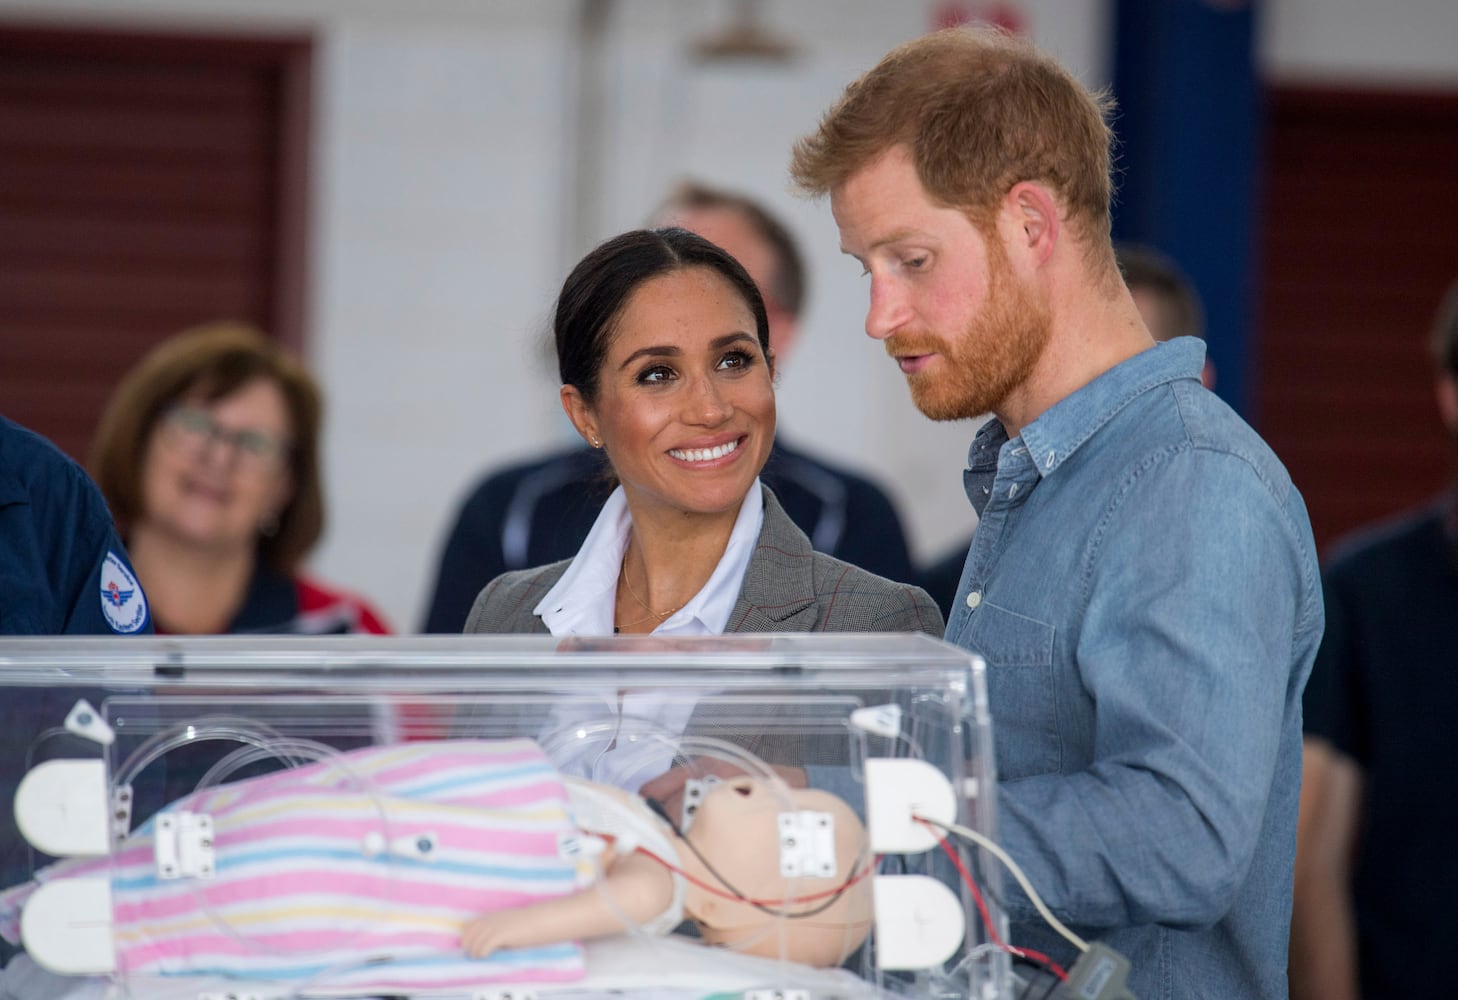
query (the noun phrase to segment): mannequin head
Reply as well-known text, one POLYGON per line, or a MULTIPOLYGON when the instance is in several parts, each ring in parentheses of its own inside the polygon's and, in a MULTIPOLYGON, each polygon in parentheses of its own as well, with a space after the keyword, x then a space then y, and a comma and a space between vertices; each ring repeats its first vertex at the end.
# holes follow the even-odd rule
POLYGON ((867 878, 846 886, 871 863, 866 832, 859 818, 842 800, 823 790, 790 788, 781 782, 743 776, 721 782, 705 797, 688 832, 681 836, 681 862, 695 877, 720 890, 762 903, 764 908, 729 899, 690 883, 684 905, 706 942, 765 957, 782 957, 813 966, 837 966, 866 939, 872 919, 871 882, 867 878), (803 811, 827 814, 834 826, 835 872, 829 877, 782 875, 780 868, 780 814, 803 811))

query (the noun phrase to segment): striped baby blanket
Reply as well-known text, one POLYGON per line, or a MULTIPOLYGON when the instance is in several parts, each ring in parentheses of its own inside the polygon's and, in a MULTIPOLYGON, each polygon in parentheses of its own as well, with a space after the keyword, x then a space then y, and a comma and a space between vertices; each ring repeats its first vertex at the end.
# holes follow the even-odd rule
MULTIPOLYGON (((474 961, 460 951, 462 923, 476 914, 577 891, 581 886, 579 865, 571 849, 576 834, 559 774, 533 740, 424 741, 352 751, 328 760, 198 791, 167 808, 167 814, 200 813, 212 817, 215 857, 213 878, 165 880, 157 876, 153 841, 155 816, 121 843, 109 859, 67 859, 39 872, 38 881, 110 872, 118 972, 169 975, 221 975, 369 992, 404 992, 477 986, 500 982, 559 983, 579 980, 585 972, 579 944, 505 951, 474 961)), ((21 908, 35 881, 0 894, 0 932, 15 940, 21 908)))

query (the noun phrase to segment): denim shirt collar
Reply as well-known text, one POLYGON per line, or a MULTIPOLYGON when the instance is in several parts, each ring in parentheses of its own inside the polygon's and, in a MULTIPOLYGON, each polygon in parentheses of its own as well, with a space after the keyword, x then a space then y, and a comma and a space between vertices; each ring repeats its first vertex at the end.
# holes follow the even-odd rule
POLYGON ((1019 438, 1010 440, 1000 420, 993 418, 979 429, 970 448, 963 486, 978 515, 982 515, 990 496, 993 483, 1004 455, 1025 457, 1040 478, 1046 478, 1126 405, 1151 388, 1182 379, 1199 379, 1204 363, 1206 342, 1196 337, 1178 337, 1143 351, 1112 368, 1047 409, 1024 428, 1019 438))

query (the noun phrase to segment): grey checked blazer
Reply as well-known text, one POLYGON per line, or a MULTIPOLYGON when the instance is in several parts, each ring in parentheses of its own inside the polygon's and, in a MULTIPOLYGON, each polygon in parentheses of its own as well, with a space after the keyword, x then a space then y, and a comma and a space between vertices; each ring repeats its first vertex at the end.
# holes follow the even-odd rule
MULTIPOLYGON (((893 582, 813 550, 807 536, 790 520, 770 489, 763 487, 764 515, 759 539, 746 570, 741 589, 725 632, 922 632, 941 638, 945 624, 937 604, 919 587, 893 582)), ((465 633, 546 633, 548 628, 532 610, 572 562, 566 560, 542 567, 506 573, 487 584, 476 599, 465 625, 465 633)))

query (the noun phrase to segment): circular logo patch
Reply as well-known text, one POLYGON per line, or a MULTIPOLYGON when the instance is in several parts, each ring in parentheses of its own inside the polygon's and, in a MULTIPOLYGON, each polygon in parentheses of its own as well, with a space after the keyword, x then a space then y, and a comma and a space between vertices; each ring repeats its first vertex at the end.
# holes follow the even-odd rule
POLYGON ((100 598, 103 615, 107 623, 115 632, 123 634, 135 633, 144 627, 147 621, 147 604, 142 588, 124 561, 113 551, 108 551, 100 572, 100 598))

